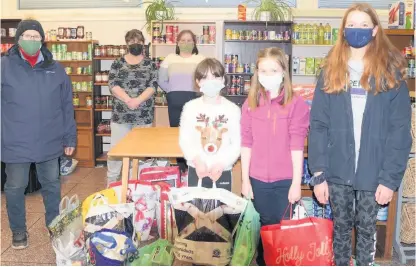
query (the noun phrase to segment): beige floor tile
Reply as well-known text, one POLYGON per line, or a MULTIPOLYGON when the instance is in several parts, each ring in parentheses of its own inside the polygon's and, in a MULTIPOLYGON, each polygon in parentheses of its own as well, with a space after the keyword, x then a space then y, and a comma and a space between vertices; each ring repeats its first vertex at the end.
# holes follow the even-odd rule
POLYGON ((79 183, 80 180, 82 180, 91 173, 94 169, 95 168, 78 168, 70 175, 66 176, 62 176, 61 179, 64 183, 79 183))
MULTIPOLYGON (((32 266, 35 264, 28 262, 11 262, 1 261, 1 266, 32 266)), ((52 264, 46 264, 36 263, 37 266, 49 266, 52 264)))
MULTIPOLYGON (((11 232, 9 227, 9 223, 7 213, 2 213, 1 216, 1 253, 2 253, 8 249, 11 245, 11 232)), ((29 229, 34 226, 37 222, 41 220, 43 223, 44 221, 44 214, 42 213, 27 213, 26 216, 26 224, 28 229, 29 229)))
POLYGON ((86 184, 101 184, 106 185, 107 183, 107 169, 105 168, 96 168, 87 176, 79 181, 79 183, 86 184))
POLYGON ((11 248, 7 249, 2 255, 2 262, 28 263, 28 261, 34 265, 43 264, 47 264, 54 265, 56 261, 55 260, 55 254, 52 248, 46 231, 40 231, 37 229, 33 228, 29 230, 29 247, 23 250, 14 250, 11 248))
POLYGON ((68 194, 77 184, 72 182, 70 183, 62 183, 61 186, 61 195, 62 197, 68 194))

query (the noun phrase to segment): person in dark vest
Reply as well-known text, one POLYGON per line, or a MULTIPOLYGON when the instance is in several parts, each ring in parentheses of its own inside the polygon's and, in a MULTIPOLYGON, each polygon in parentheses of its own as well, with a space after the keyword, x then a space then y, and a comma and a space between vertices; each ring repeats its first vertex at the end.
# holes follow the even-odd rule
POLYGON ((6 170, 7 180, 5 186, 6 204, 9 222, 12 233, 12 249, 25 249, 28 245, 28 236, 26 222, 25 199, 24 192, 28 182, 30 164, 35 162, 39 181, 42 187, 41 191, 46 211, 45 217, 46 225, 50 224, 59 213, 59 206, 61 198, 61 185, 59 177, 59 158, 62 154, 71 155, 75 151, 77 137, 72 100, 72 87, 71 82, 62 65, 53 60, 52 54, 47 48, 44 42, 45 37, 43 28, 39 22, 34 20, 24 20, 19 23, 16 33, 16 44, 8 51, 8 55, 1 58, 1 149, 2 161, 6 163, 6 170))

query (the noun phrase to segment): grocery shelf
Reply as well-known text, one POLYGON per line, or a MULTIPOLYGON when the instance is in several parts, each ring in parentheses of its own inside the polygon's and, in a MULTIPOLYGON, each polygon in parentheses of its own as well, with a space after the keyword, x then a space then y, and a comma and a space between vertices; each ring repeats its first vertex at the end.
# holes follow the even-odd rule
POLYGON ((77 111, 92 111, 92 107, 74 107, 74 110, 77 111))
POLYGON ((94 60, 115 60, 121 57, 117 57, 111 56, 113 57, 94 57, 94 60))
POLYGON ((112 109, 110 108, 95 108, 95 111, 98 112, 108 111, 112 111, 112 109))
POLYGON ((309 44, 293 44, 294 47, 299 47, 297 46, 302 47, 333 47, 333 44, 327 45, 310 44, 309 44))
POLYGON ((98 82, 96 83, 94 83, 94 85, 99 86, 108 86, 108 83, 104 82, 106 83, 98 82))
POLYGON ((100 156, 96 158, 96 161, 100 162, 104 162, 107 161, 107 152, 104 152, 104 153, 100 155, 100 156))
POLYGON ((69 76, 75 76, 86 77, 90 77, 93 75, 91 74, 66 74, 69 76))
POLYGON ((111 133, 96 133, 96 136, 109 137, 111 136, 111 133))
POLYGON ((87 130, 91 130, 92 128, 90 124, 88 123, 78 123, 76 124, 77 128, 78 129, 87 130))
POLYGON ((50 41, 45 41, 45 43, 57 44, 76 43, 88 43, 98 44, 98 40, 92 40, 74 39, 65 39, 61 40, 57 40, 55 41, 49 40, 50 41))
POLYGON ((276 43, 291 44, 291 42, 290 40, 284 41, 286 40, 226 40, 223 42, 228 43, 234 42, 243 43, 276 43))
POLYGON ((412 29, 386 29, 384 30, 387 35, 394 35, 409 36, 413 36, 414 34, 414 30, 412 29))

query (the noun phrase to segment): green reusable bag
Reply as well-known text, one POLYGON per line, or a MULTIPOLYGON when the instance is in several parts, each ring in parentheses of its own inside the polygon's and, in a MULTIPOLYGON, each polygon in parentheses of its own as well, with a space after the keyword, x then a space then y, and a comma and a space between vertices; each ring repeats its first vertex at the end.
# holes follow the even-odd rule
POLYGON ((126 263, 127 266, 172 266, 174 259, 173 248, 172 244, 168 241, 163 239, 158 239, 158 240, 137 250, 137 253, 128 256, 126 263))
POLYGON ((260 216, 255 209, 253 203, 249 200, 242 218, 238 226, 236 238, 234 244, 234 249, 232 259, 230 265, 233 266, 249 266, 256 252, 260 236, 260 216))

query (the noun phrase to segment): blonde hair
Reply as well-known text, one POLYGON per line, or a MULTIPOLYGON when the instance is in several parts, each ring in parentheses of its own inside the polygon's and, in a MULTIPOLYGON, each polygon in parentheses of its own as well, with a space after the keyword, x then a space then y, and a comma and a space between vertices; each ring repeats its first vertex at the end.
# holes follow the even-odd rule
POLYGON ((281 86, 284 92, 283 91, 284 96, 280 104, 283 105, 290 103, 293 97, 293 92, 292 85, 290 77, 288 60, 287 60, 285 52, 281 49, 276 47, 272 47, 270 48, 266 48, 260 51, 257 56, 256 67, 254 74, 251 80, 251 87, 248 96, 248 103, 249 107, 253 110, 259 106, 260 96, 267 100, 267 96, 265 88, 260 84, 258 76, 258 67, 259 63, 262 59, 269 58, 274 60, 282 67, 283 73, 283 81, 281 86))

